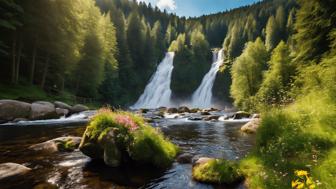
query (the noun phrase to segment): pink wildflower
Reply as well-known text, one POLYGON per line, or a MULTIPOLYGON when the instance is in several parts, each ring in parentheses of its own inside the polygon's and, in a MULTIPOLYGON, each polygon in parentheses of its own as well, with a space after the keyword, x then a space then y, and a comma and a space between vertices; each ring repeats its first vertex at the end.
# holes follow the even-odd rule
POLYGON ((131 117, 126 115, 117 115, 115 119, 115 120, 117 123, 122 125, 126 127, 131 131, 133 131, 139 128, 137 124, 133 121, 131 117))

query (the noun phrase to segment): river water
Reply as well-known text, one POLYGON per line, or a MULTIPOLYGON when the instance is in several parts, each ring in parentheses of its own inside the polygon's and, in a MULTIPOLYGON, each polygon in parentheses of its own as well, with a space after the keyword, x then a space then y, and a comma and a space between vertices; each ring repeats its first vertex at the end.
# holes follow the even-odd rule
MULTIPOLYGON (((77 188, 89 189, 102 188, 170 188, 174 189, 195 188, 206 189, 215 188, 236 189, 245 188, 241 185, 231 186, 220 186, 204 184, 193 181, 191 177, 192 164, 180 164, 176 162, 167 170, 159 171, 149 167, 124 167, 119 169, 106 167, 102 162, 96 161, 92 161, 79 151, 50 154, 40 154, 31 151, 27 148, 31 145, 62 136, 81 136, 85 129, 85 123, 72 124, 48 126, 44 125, 16 126, 0 126, 0 163, 11 162, 22 164, 33 169, 24 179, 14 180, 7 183, 2 183, 0 188, 77 188)), ((154 127, 160 127, 164 134, 180 147, 184 153, 209 157, 232 159, 238 159, 243 157, 250 151, 254 144, 254 135, 247 135, 239 132, 242 123, 228 125, 222 122, 190 121, 182 118, 180 119, 158 119, 153 124, 154 127)))

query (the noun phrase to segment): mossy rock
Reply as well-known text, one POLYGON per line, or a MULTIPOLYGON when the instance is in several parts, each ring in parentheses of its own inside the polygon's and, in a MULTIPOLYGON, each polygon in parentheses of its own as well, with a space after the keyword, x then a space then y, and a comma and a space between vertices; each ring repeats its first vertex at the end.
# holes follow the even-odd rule
POLYGON ((192 172, 192 176, 194 180, 201 182, 216 184, 231 184, 239 182, 243 180, 243 176, 239 168, 239 166, 237 162, 226 160, 220 159, 204 158, 200 158, 193 167, 192 172))
POLYGON ((163 136, 160 130, 154 128, 147 123, 143 117, 127 112, 114 112, 104 109, 99 111, 91 120, 83 136, 80 146, 80 150, 86 155, 94 159, 100 159, 104 160, 105 164, 112 167, 118 167, 128 163, 129 160, 139 164, 149 164, 158 167, 165 167, 170 166, 178 152, 178 147, 173 144, 163 136))
POLYGON ((66 137, 61 137, 57 138, 41 143, 30 146, 29 149, 39 152, 47 153, 64 152, 71 152, 78 148, 78 147, 80 143, 81 139, 80 137, 68 136, 66 137))

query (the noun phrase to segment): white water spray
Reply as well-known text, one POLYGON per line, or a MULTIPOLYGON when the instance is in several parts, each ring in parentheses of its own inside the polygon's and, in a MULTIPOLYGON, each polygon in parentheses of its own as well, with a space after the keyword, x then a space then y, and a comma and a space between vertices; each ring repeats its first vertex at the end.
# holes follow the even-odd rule
POLYGON ((191 106, 193 107, 202 108, 207 108, 211 107, 212 103, 212 95, 213 97, 212 90, 217 72, 218 72, 220 67, 223 63, 223 49, 222 49, 217 52, 213 52, 213 63, 210 70, 204 77, 201 84, 195 92, 193 93, 192 98, 191 106))
POLYGON ((169 106, 171 102, 170 103, 171 94, 172 92, 170 88, 172 71, 173 71, 173 66, 174 52, 167 52, 164 58, 160 64, 159 65, 155 73, 152 77, 150 81, 147 85, 143 93, 138 100, 134 105, 130 107, 131 109, 148 108, 157 108, 163 106, 169 106))

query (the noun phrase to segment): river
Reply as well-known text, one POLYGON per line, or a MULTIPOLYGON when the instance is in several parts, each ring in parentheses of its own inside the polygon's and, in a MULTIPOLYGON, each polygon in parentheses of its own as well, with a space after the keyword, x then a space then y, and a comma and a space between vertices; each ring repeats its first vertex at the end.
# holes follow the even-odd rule
MULTIPOLYGON (((104 166, 102 162, 96 161, 92 161, 79 151, 50 154, 40 154, 31 151, 27 148, 31 145, 62 136, 81 136, 85 129, 85 124, 81 123, 71 123, 64 125, 60 124, 51 126, 41 125, 19 126, 0 126, 0 163, 11 162, 22 164, 33 169, 24 179, 17 180, 13 180, 0 186, 0 188, 79 188, 87 189, 104 188, 172 188, 176 189, 183 188, 193 188, 206 189, 215 188, 236 189, 245 188, 241 185, 233 186, 218 186, 198 183, 192 180, 191 175, 192 164, 182 164, 175 162, 168 170, 160 171, 147 167, 126 167, 117 169, 104 166)), ((176 119, 167 119, 164 118, 156 120, 153 124, 154 127, 159 127, 167 137, 181 148, 184 153, 209 157, 232 159, 238 159, 243 157, 252 149, 255 139, 254 135, 248 135, 244 134, 239 130, 242 124, 226 124, 219 121, 215 122, 205 121, 190 121, 184 118, 176 119)))

